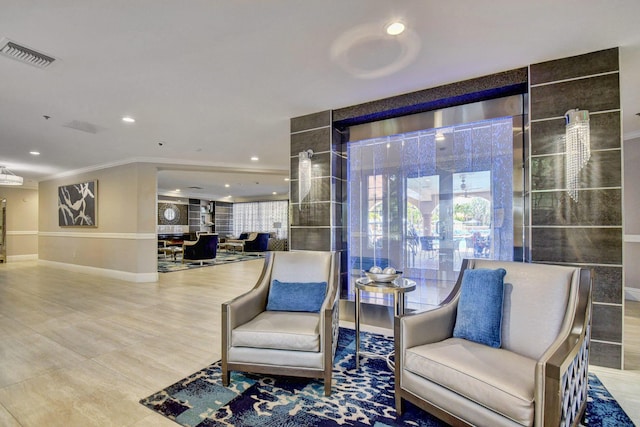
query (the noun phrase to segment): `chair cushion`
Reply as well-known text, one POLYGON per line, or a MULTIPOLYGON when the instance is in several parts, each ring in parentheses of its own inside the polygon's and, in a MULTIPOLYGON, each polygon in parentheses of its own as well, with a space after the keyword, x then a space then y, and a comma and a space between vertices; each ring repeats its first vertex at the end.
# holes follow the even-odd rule
POLYGON ((326 295, 327 286, 327 282, 281 282, 274 279, 269 290, 267 305, 266 310, 271 311, 281 311, 310 312, 319 313, 326 295))
POLYGON ((497 348, 501 347, 501 336, 503 307, 504 285, 503 279, 507 271, 499 267, 498 269, 468 269, 464 271, 462 281, 453 336, 457 338, 462 338, 497 348))
POLYGON ((317 313, 295 312, 264 311, 250 321, 234 329, 231 335, 231 345, 235 347, 267 348, 273 349, 318 352, 320 348, 320 338, 319 329, 320 317, 317 313))
POLYGON ((534 417, 534 393, 536 361, 507 350, 495 348, 457 338, 452 338, 436 343, 413 347, 406 351, 404 369, 429 380, 524 425, 531 425, 534 417))

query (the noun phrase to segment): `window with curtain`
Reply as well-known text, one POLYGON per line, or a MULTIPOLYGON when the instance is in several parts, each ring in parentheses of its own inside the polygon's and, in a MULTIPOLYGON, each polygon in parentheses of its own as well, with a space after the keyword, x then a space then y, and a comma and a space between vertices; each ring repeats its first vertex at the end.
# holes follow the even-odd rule
POLYGON ((233 227, 234 235, 238 236, 243 232, 275 232, 278 238, 288 238, 288 201, 271 201, 255 202, 233 203, 233 227))

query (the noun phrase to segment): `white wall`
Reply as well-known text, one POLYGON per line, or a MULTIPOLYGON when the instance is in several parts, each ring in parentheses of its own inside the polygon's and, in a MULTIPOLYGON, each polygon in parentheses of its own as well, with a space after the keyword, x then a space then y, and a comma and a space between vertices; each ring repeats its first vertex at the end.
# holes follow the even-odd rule
POLYGON ((0 186, 0 199, 7 199, 6 219, 7 233, 7 248, 6 250, 7 262, 32 259, 37 259, 38 255, 38 190, 22 187, 0 186))

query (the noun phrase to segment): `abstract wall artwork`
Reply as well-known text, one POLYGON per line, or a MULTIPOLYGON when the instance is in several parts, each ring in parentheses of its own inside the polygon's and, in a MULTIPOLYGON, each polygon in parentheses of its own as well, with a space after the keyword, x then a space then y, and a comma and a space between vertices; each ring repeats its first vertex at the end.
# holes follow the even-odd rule
POLYGON ((58 187, 58 200, 59 226, 79 227, 97 227, 97 180, 82 183, 62 186, 58 187))

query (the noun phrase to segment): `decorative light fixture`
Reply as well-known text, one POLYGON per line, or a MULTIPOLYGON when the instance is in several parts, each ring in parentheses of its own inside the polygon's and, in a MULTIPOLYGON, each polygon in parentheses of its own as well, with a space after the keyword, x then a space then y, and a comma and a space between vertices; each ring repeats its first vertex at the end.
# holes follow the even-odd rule
POLYGON ((299 153, 299 160, 298 171, 299 185, 298 183, 299 196, 298 200, 299 204, 299 209, 301 209, 303 200, 307 197, 310 192, 311 188, 311 158, 313 155, 313 150, 309 149, 299 153))
POLYGON ((565 113, 566 126, 565 147, 565 174, 567 190, 568 194, 574 201, 578 202, 579 173, 589 160, 591 155, 590 144, 590 136, 589 113, 587 110, 580 110, 576 108, 565 113))
POLYGON ((23 184, 23 177, 16 175, 4 166, 0 166, 0 185, 11 185, 18 186, 23 184))

